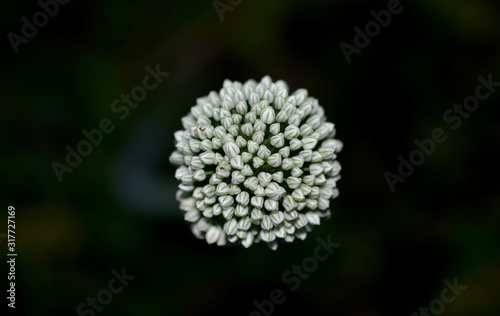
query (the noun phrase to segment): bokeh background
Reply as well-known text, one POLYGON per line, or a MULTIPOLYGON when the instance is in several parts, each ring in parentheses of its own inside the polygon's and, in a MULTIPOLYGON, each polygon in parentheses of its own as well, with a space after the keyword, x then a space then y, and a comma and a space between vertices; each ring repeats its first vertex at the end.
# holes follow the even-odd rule
MULTIPOLYGON (((284 291, 288 300, 275 308, 274 315, 410 315, 440 297, 445 279, 469 286, 454 302, 446 305, 444 315, 500 315, 500 275, 499 112, 500 88, 454 132, 442 118, 442 113, 474 92, 479 74, 500 81, 500 3, 492 0, 434 0, 402 1, 403 9, 360 54, 354 54, 349 65, 338 47, 342 41, 353 45, 354 29, 374 20, 369 11, 385 9, 388 1, 282 1, 244 0, 220 19, 212 1, 72 1, 60 6, 58 14, 15 54, 6 35, 11 32, 21 34, 22 16, 30 18, 41 8, 35 0, 4 3, 1 15, 1 60, 0 171, 2 176, 0 234, 6 231, 7 205, 17 207, 17 315, 75 315, 77 306, 107 286, 115 268, 137 277, 97 315, 247 315, 255 309, 251 302, 266 300, 275 287, 284 291), (287 81, 292 91, 304 87, 325 106, 327 117, 337 125, 337 136, 346 145, 338 157, 343 167, 339 198, 332 202, 332 218, 315 229, 306 240, 279 247, 275 253, 259 243, 249 249, 212 247, 192 236, 175 201, 176 183, 167 157, 174 148, 173 132, 181 128, 180 120, 200 96, 221 88, 223 80, 259 79, 266 75, 287 81), (443 128, 449 138, 392 193, 383 175, 385 171, 397 172, 399 154, 407 157, 416 147, 413 140, 430 137, 433 128, 443 128), (54 161, 64 163, 67 145, 73 148, 84 138, 81 131, 97 128, 101 118, 111 118, 116 127, 60 184, 51 166, 54 161), (342 246, 293 292, 280 280, 284 272, 311 255, 317 244, 316 238, 329 236, 342 246), (146 66, 157 66, 170 75, 121 121, 110 108, 112 102, 142 82, 146 66)), ((7 263, 2 263, 0 289, 7 290, 7 263)), ((0 247, 6 254, 6 240, 2 237, 0 247)), ((2 298, 2 309, 9 302, 2 298)))

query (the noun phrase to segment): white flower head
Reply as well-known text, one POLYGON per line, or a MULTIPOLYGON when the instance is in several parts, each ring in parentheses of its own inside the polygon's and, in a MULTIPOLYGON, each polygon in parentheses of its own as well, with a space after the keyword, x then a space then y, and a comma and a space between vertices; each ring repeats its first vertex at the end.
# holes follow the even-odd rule
POLYGON ((284 81, 273 82, 268 75, 259 82, 252 80, 242 83, 225 80, 222 88, 218 93, 213 91, 207 96, 198 99, 188 115, 182 118, 183 129, 174 133, 176 150, 170 155, 170 162, 177 167, 175 178, 180 182, 177 196, 186 221, 190 223, 191 230, 196 237, 221 246, 229 244, 242 245, 247 248, 255 243, 264 242, 274 251, 279 243, 293 242, 296 238, 303 240, 314 226, 330 216, 330 200, 338 196, 337 182, 340 178, 340 166, 335 155, 342 149, 343 143, 335 138, 334 124, 326 121, 325 112, 316 99, 308 95, 308 91, 302 88, 290 94, 288 86, 284 81))

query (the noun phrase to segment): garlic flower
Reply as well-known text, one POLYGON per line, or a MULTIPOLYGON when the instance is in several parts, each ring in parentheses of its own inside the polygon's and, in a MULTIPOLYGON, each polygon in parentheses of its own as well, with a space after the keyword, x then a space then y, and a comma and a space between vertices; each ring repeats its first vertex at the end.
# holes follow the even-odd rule
POLYGON ((181 120, 184 128, 175 133, 176 149, 170 156, 170 162, 178 167, 174 176, 180 181, 177 197, 185 219, 196 237, 221 246, 228 244, 240 244, 247 248, 263 240, 274 251, 280 242, 292 242, 296 237, 303 240, 314 225, 319 225, 321 219, 329 217, 330 199, 338 196, 336 185, 341 167, 336 158, 336 153, 342 149, 342 142, 333 138, 335 134, 334 124, 326 121, 324 110, 315 98, 309 97, 306 89, 300 89, 291 94, 285 81, 273 82, 267 75, 259 82, 252 80, 242 83, 225 80, 219 93, 213 91, 207 96, 197 99, 197 104, 191 108, 191 112, 181 120))

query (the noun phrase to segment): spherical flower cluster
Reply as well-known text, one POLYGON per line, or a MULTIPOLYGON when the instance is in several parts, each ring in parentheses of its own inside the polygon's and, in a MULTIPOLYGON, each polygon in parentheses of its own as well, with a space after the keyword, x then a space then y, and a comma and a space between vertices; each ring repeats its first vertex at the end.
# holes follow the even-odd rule
POLYGON ((320 225, 320 219, 329 217, 330 200, 339 194, 335 184, 339 178, 340 164, 334 159, 343 146, 340 141, 333 138, 335 134, 334 124, 326 121, 324 110, 315 98, 309 97, 306 89, 300 89, 291 94, 285 81, 273 82, 267 75, 259 82, 251 80, 244 83, 225 81, 219 93, 213 91, 207 96, 197 99, 197 104, 191 108, 191 112, 182 119, 183 129, 175 133, 176 149, 170 156, 171 163, 178 167, 174 176, 181 182, 177 196, 186 221, 191 223, 190 227, 195 236, 212 244, 242 244, 245 248, 261 241, 265 242, 274 251, 280 242, 292 242, 296 237, 303 240, 314 225, 320 225))

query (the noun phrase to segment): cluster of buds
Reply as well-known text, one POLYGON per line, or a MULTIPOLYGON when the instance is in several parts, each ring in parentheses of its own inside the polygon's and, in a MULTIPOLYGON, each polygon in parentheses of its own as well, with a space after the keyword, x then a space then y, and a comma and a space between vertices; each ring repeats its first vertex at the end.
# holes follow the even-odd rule
POLYGON ((247 248, 263 240, 274 251, 280 242, 291 242, 296 238, 304 240, 314 225, 319 225, 321 219, 330 217, 330 200, 338 195, 336 185, 341 167, 336 158, 336 153, 342 149, 342 142, 333 138, 335 134, 334 124, 326 121, 324 110, 315 98, 309 97, 306 89, 299 89, 290 95, 287 84, 283 81, 273 82, 267 75, 259 82, 252 80, 243 83, 225 80, 219 93, 213 91, 207 96, 198 99, 188 115, 181 119, 184 129, 175 132, 176 150, 170 155, 170 162, 177 167, 175 176, 180 182, 177 198, 186 221, 190 223, 191 230, 197 238, 204 239, 211 245, 240 244, 247 248))

